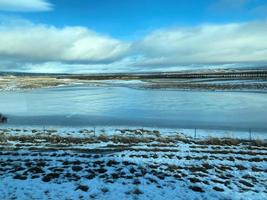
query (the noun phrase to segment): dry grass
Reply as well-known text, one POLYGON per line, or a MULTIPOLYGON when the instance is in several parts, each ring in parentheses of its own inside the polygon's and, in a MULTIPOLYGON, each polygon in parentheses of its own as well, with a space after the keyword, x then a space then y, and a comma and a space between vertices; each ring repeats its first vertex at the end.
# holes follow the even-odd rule
POLYGON ((194 142, 197 144, 204 145, 213 145, 226 146, 230 146, 245 145, 258 146, 263 147, 267 147, 267 142, 263 140, 257 139, 253 140, 249 140, 233 138, 221 138, 209 137, 209 138, 199 141, 194 142))
POLYGON ((110 139, 105 133, 101 133, 98 137, 97 139, 103 142, 108 142, 110 139))
POLYGON ((207 139, 196 142, 197 144, 206 145, 214 145, 227 146, 238 145, 244 142, 243 140, 232 138, 221 138, 223 139, 212 137, 211 137, 207 138, 207 139))
MULTIPOLYGON (((167 136, 157 136, 149 134, 140 136, 141 135, 135 135, 135 133, 130 135, 108 135, 103 131, 97 137, 92 131, 88 130, 84 130, 80 131, 84 134, 84 137, 75 137, 74 134, 70 136, 63 136, 57 135, 57 130, 52 129, 50 130, 43 131, 35 129, 31 130, 32 134, 26 135, 20 135, 25 131, 23 129, 19 129, 14 131, 21 134, 10 135, 10 130, 6 130, 0 129, 0 138, 1 146, 9 141, 17 141, 22 144, 27 143, 35 144, 36 145, 40 144, 61 145, 70 146, 74 144, 87 144, 103 142, 112 142, 115 144, 123 144, 127 145, 144 144, 150 147, 157 147, 161 148, 168 147, 178 147, 180 142, 190 144, 191 152, 197 152, 217 154, 245 154, 252 155, 256 154, 261 155, 267 155, 263 152, 259 152, 249 151, 255 149, 264 150, 267 145, 266 141, 257 139, 252 141, 239 139, 229 138, 216 138, 212 137, 202 140, 196 140, 179 135, 167 136), (244 148, 247 148, 247 151, 233 151, 233 147, 231 151, 226 149, 228 146, 237 146, 242 144, 244 148), (212 150, 206 149, 211 145, 212 150), (221 148, 214 148, 219 147, 221 148)), ((155 131, 152 131, 154 135, 155 131)))
POLYGON ((11 87, 21 89, 30 89, 46 87, 53 87, 67 84, 64 80, 60 80, 55 77, 34 77, 24 76, 20 77, 10 76, 5 76, 0 79, 0 89, 10 88, 11 87))
POLYGON ((156 140, 152 137, 145 137, 139 138, 141 137, 125 136, 121 136, 115 135, 111 137, 111 141, 115 143, 121 143, 132 144, 145 143, 149 143, 154 141, 156 140))
POLYGON ((0 132, 0 143, 4 143, 7 142, 7 138, 5 134, 2 132, 0 132))
POLYGON ((264 142, 263 140, 257 139, 255 140, 253 140, 249 143, 253 146, 262 147, 267 147, 267 142, 266 141, 264 142))
POLYGON ((59 144, 78 144, 91 143, 95 143, 99 142, 96 138, 90 137, 85 138, 71 137, 65 137, 54 135, 48 135, 38 134, 36 135, 21 135, 17 136, 11 135, 13 136, 6 136, 7 140, 12 141, 18 141, 22 143, 33 143, 38 144, 42 143, 59 144))

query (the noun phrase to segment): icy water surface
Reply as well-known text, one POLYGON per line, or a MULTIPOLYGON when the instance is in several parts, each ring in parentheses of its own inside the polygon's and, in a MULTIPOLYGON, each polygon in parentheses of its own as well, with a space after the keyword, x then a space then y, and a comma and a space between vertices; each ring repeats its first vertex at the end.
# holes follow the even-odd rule
POLYGON ((150 90, 134 89, 123 87, 95 87, 73 86, 67 87, 21 91, 0 92, 0 112, 5 113, 9 118, 9 124, 14 125, 62 125, 66 126, 101 125, 144 126, 183 128, 230 129, 243 130, 252 129, 260 131, 267 131, 267 93, 240 92, 188 91, 166 90, 150 90))

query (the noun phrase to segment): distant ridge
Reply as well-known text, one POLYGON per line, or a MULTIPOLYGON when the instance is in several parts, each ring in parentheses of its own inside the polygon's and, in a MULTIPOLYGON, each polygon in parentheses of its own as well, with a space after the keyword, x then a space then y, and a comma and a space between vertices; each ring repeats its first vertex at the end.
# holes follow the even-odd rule
POLYGON ((78 74, 72 73, 44 73, 22 72, 16 72, 0 71, 0 76, 34 76, 38 77, 39 76, 56 77, 61 78, 68 77, 72 78, 77 77, 107 77, 120 76, 124 77, 129 76, 166 76, 170 75, 171 76, 176 75, 205 74, 213 74, 220 73, 218 74, 241 73, 267 73, 267 66, 263 66, 265 67, 257 67, 259 68, 250 67, 244 68, 246 67, 238 68, 225 68, 209 69, 183 70, 179 71, 161 72, 129 72, 107 73, 76 73, 78 74))

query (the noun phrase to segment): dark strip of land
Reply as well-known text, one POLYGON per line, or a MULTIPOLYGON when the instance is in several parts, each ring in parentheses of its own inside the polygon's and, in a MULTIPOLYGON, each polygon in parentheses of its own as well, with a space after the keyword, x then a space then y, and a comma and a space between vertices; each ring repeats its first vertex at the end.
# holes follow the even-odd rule
POLYGON ((68 78, 72 79, 89 80, 104 80, 121 79, 125 80, 146 79, 167 79, 171 78, 178 79, 184 79, 205 78, 233 78, 244 79, 251 78, 255 79, 260 78, 267 79, 267 70, 240 70, 236 71, 224 71, 216 72, 212 71, 206 72, 199 71, 195 72, 179 72, 157 73, 129 73, 107 74, 100 74, 72 75, 61 75, 56 78, 68 78))

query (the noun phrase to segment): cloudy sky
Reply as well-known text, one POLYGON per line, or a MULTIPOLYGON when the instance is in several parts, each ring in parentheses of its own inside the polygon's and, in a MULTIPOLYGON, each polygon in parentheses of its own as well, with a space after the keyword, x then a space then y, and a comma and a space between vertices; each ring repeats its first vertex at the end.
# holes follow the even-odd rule
POLYGON ((267 63, 267 0, 130 0, 11 0, 0 0, 0 71, 13 71, 69 73, 126 72, 155 71, 172 71, 201 68, 215 68, 263 66, 267 63))

